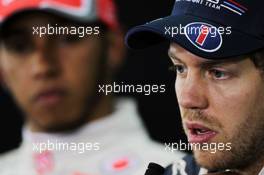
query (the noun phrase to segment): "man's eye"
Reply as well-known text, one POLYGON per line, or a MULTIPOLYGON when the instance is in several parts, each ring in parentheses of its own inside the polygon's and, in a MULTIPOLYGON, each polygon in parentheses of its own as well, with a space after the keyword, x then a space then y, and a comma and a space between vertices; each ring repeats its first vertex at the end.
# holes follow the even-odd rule
POLYGON ((176 72, 177 74, 181 74, 185 72, 186 70, 184 69, 186 69, 183 65, 177 64, 179 65, 174 65, 169 68, 169 70, 176 72))
POLYGON ((11 52, 19 54, 25 54, 30 53, 33 49, 34 51, 34 44, 28 39, 12 38, 9 39, 5 41, 4 40, 4 44, 5 48, 11 52))
POLYGON ((229 76, 227 72, 221 70, 215 69, 213 69, 209 71, 210 76, 211 76, 215 79, 221 79, 221 80, 229 78, 229 76))

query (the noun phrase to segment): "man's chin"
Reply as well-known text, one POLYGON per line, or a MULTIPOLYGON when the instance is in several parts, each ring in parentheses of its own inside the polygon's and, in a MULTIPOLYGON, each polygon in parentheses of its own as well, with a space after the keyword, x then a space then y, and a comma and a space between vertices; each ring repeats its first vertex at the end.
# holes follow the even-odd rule
MULTIPOLYGON (((30 124, 33 129, 33 130, 41 132, 61 132, 66 131, 73 130, 79 127, 84 123, 85 123, 85 119, 84 117, 80 117, 76 118, 76 117, 69 116, 68 117, 66 113, 61 114, 55 113, 57 114, 52 113, 44 114, 43 113, 38 115, 33 115, 32 117, 28 118, 30 124)), ((76 115, 79 116, 81 115, 76 115)))
POLYGON ((65 122, 43 122, 42 120, 41 124, 39 121, 38 125, 35 121, 34 125, 36 129, 37 128, 36 130, 43 132, 52 133, 58 132, 62 132, 74 130, 80 127, 84 122, 82 120, 81 123, 78 119, 78 121, 67 122, 63 121, 65 122))
POLYGON ((227 156, 228 153, 226 153, 221 151, 217 151, 214 153, 209 151, 197 150, 196 150, 192 152, 194 152, 194 156, 196 161, 200 166, 205 168, 209 170, 214 170, 227 169, 228 163, 229 162, 227 156))

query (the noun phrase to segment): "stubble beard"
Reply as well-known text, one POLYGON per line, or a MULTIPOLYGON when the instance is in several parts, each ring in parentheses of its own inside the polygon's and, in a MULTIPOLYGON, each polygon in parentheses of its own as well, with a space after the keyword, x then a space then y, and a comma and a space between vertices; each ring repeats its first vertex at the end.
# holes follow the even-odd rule
MULTIPOLYGON (((260 161, 264 162, 264 121, 263 119, 264 109, 259 109, 252 112, 236 129, 232 137, 229 138, 225 136, 222 136, 222 139, 217 141, 219 143, 231 143, 231 150, 227 151, 228 150, 218 151, 214 154, 209 151, 198 150, 194 150, 194 155, 196 160, 199 165, 210 170, 224 170, 226 169, 241 170, 243 171, 252 166, 260 161)), ((195 114, 201 118, 206 122, 214 125, 214 121, 207 121, 207 116, 203 116, 203 114, 195 114)), ((193 118, 196 118, 194 113, 193 118)), ((216 120, 215 123, 219 123, 216 120)), ((214 118, 213 116, 209 118, 214 118)))

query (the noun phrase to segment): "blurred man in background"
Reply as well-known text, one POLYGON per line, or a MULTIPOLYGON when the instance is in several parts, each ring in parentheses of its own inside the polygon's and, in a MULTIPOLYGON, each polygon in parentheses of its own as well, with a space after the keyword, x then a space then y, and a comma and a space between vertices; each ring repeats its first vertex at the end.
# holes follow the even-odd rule
POLYGON ((108 0, 63 1, 29 0, 19 1, 1 1, 0 5, 1 27, 0 69, 2 74, 4 87, 11 92, 16 102, 25 115, 25 126, 23 132, 23 141, 19 149, 1 156, 0 167, 0 174, 12 175, 49 174, 79 175, 102 174, 129 174, 142 175, 149 161, 155 161, 165 165, 181 155, 165 153, 165 147, 151 141, 147 135, 139 118, 133 101, 128 99, 121 99, 117 100, 111 95, 105 95, 99 88, 112 82, 115 72, 122 62, 124 50, 123 46, 122 33, 116 17, 115 7, 112 1, 108 0))

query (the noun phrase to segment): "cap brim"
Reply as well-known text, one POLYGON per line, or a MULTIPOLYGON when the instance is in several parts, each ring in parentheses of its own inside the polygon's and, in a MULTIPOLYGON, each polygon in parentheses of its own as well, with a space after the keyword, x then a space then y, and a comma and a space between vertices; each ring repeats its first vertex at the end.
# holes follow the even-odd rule
POLYGON ((132 49, 142 49, 159 43, 165 41, 174 42, 178 44, 182 47, 194 54, 207 59, 220 59, 238 56, 250 53, 259 49, 264 48, 264 41, 254 36, 248 34, 242 33, 234 29, 231 29, 231 34, 228 35, 226 34, 221 35, 222 39, 221 47, 215 51, 211 52, 204 51, 195 46, 186 36, 185 34, 178 34, 173 36, 166 33, 165 26, 168 30, 168 27, 173 27, 185 26, 191 23, 197 22, 210 24, 217 28, 222 27, 229 27, 227 26, 223 26, 214 22, 198 17, 194 16, 190 16, 185 14, 185 15, 174 16, 170 16, 153 21, 149 23, 143 25, 137 26, 128 31, 125 40, 127 46, 132 49))

